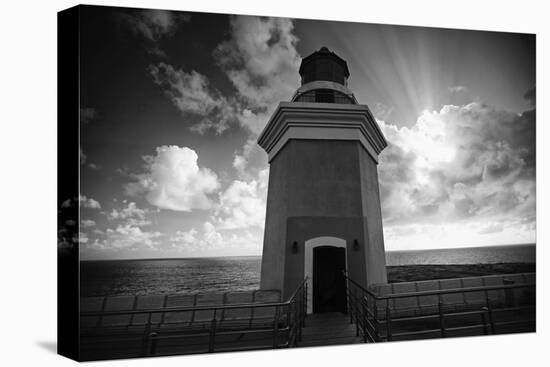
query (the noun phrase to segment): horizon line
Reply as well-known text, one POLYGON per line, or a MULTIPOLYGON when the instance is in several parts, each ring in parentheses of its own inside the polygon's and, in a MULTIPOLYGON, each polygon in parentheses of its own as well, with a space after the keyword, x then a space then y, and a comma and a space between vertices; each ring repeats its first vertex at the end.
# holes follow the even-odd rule
MULTIPOLYGON (((79 262, 104 261, 129 261, 162 260, 171 260, 194 259, 206 259, 219 258, 242 257, 262 257, 263 253, 258 255, 230 255, 208 256, 182 257, 165 257, 133 258, 107 259, 91 259, 83 260, 79 259, 79 262)), ((421 249, 401 250, 385 250, 385 253, 392 252, 415 251, 426 251, 449 250, 459 249, 474 248, 499 247, 514 246, 536 246, 536 242, 532 243, 517 243, 509 244, 487 245, 478 245, 458 247, 440 248, 425 248, 421 249)))

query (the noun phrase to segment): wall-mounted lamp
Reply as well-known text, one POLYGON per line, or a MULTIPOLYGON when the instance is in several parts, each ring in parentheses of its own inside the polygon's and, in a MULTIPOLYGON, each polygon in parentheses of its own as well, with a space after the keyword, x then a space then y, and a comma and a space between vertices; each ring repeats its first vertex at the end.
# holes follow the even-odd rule
POLYGON ((355 251, 359 251, 359 244, 357 239, 354 239, 353 244, 353 248, 355 251))
POLYGON ((292 251, 293 253, 297 253, 298 251, 298 245, 296 241, 295 240, 292 244, 292 251))

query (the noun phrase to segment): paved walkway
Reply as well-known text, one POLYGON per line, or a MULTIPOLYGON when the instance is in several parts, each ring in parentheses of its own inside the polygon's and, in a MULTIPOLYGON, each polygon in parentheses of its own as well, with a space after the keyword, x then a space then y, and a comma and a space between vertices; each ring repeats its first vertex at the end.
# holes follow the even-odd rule
POLYGON ((362 338, 356 336, 356 329, 355 324, 350 323, 349 316, 341 313, 320 313, 307 316, 305 326, 302 331, 302 341, 298 343, 298 347, 311 346, 315 346, 336 345, 362 343, 362 338))

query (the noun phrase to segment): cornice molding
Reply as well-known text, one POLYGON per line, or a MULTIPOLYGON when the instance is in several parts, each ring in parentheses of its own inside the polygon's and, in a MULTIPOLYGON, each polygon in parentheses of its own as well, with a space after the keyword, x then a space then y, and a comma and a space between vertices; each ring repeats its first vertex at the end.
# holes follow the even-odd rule
POLYGON ((293 139, 308 140, 338 140, 359 141, 363 147, 377 163, 380 152, 387 146, 387 141, 367 106, 363 105, 324 103, 281 102, 275 111, 258 139, 258 143, 268 154, 270 162, 289 140, 293 139))

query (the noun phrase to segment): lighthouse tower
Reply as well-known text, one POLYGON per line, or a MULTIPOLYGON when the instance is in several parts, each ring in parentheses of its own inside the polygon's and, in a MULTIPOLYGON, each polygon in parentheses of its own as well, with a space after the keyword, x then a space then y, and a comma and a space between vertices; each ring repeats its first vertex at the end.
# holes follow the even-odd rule
POLYGON ((362 285, 387 282, 384 244, 377 167, 379 154, 388 145, 368 106, 359 104, 353 94, 347 87, 349 72, 347 62, 323 46, 322 48, 303 59, 299 70, 301 85, 290 102, 280 102, 257 142, 268 154, 270 168, 260 287, 264 289, 280 289, 285 300, 307 275, 308 279, 308 312, 346 311, 346 281, 342 274, 342 270, 362 285))

